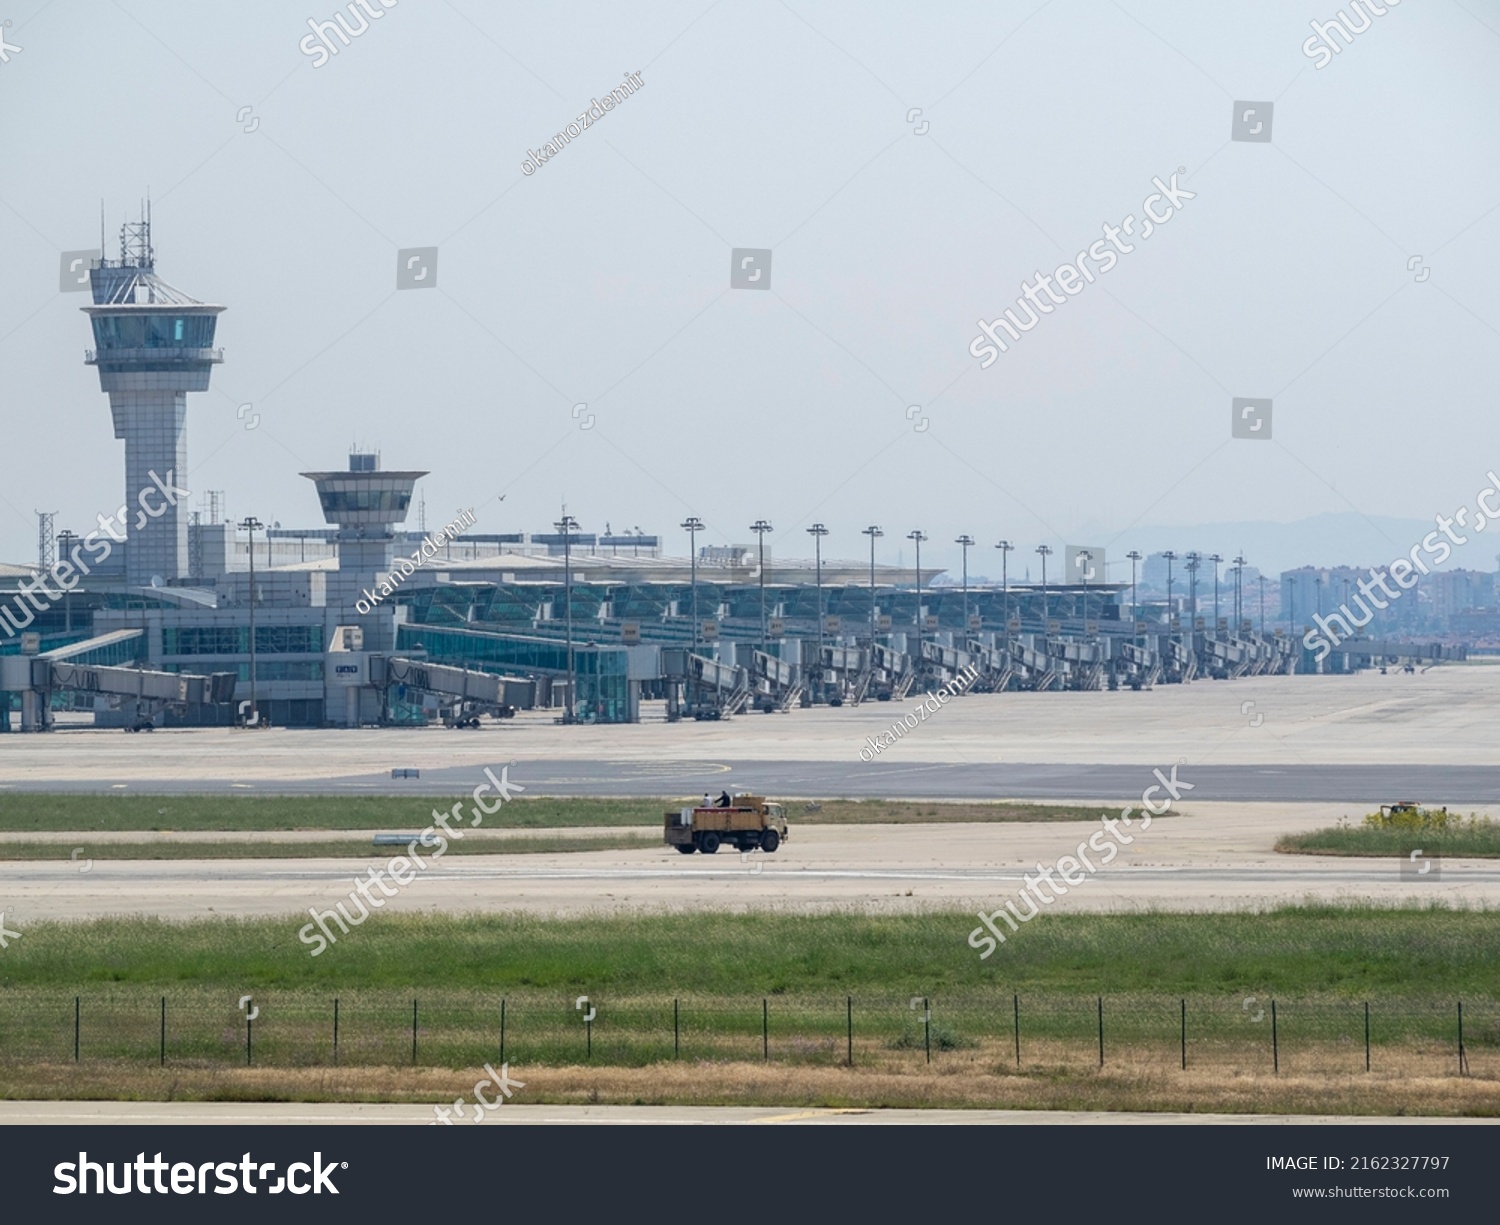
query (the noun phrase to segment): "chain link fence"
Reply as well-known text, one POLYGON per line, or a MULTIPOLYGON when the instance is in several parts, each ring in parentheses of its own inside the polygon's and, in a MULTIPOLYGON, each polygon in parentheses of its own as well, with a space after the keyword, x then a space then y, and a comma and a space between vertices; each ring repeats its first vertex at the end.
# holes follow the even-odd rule
POLYGON ((925 996, 614 997, 536 992, 268 992, 236 999, 213 991, 100 988, 86 994, 0 988, 0 1062, 125 1061, 206 1065, 471 1067, 499 1058, 518 1066, 642 1066, 672 1059, 728 1062, 758 1060, 822 1065, 936 1062, 966 1052, 996 1066, 1034 1072, 1129 1064, 1163 1064, 1244 1072, 1500 1076, 1500 1000, 1277 998, 1268 994, 1130 995, 1096 996, 991 992, 925 996))

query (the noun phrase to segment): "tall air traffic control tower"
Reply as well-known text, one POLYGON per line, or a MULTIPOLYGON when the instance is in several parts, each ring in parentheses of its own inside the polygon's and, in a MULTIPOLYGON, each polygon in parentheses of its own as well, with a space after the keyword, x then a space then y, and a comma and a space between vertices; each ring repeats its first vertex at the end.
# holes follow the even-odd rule
POLYGON ((157 483, 186 487, 186 393, 208 390, 212 366, 222 361, 222 350, 213 348, 217 315, 226 308, 194 300, 155 276, 149 204, 139 222, 122 225, 120 260, 101 259, 91 271, 93 305, 82 308, 91 318, 96 348, 87 352, 86 363, 98 367, 101 389, 109 395, 115 433, 125 444, 128 542, 123 545, 127 583, 143 586, 188 576, 188 507, 167 501, 157 483), (149 490, 146 505, 163 508, 154 518, 139 512, 141 492, 149 490))

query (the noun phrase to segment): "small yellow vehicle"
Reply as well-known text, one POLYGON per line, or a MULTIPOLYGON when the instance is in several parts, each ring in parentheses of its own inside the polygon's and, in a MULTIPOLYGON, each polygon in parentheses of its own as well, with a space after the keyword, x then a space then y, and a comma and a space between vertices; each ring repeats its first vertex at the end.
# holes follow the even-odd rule
POLYGON ((723 844, 745 851, 759 848, 767 853, 774 853, 789 836, 783 806, 759 796, 741 795, 732 798, 728 804, 687 808, 665 813, 664 830, 665 842, 684 854, 700 851, 705 854, 714 854, 723 844))

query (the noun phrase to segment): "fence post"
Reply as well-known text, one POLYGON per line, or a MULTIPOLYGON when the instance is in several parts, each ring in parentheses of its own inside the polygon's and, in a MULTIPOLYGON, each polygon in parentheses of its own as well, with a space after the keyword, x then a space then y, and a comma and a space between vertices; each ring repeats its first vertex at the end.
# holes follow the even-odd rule
POLYGON ((1019 996, 1017 992, 1013 996, 1014 1022, 1015 1056, 1016 1066, 1019 1071, 1021 1063, 1019 1019, 1019 996))
POLYGON ((924 997, 924 1019, 923 1023, 924 1031, 924 1043, 926 1054, 926 1062, 930 1064, 931 1060, 930 1035, 931 1026, 930 1007, 930 1001, 924 997))
POLYGON ((851 1069, 853 1065, 852 1046, 852 996, 846 996, 846 1003, 847 1029, 847 1064, 851 1069))
POLYGON ((1371 1069, 1370 1046, 1370 1033, 1369 1004, 1367 1000, 1364 1004, 1364 1027, 1365 1049, 1365 1069, 1368 1073, 1371 1069))
POLYGON ((1468 1066, 1463 1038, 1463 1025, 1462 1002, 1460 999, 1457 1006, 1458 1030, 1458 1052, 1459 1076, 1465 1076, 1468 1071, 1468 1066))
POLYGON ((500 1058, 503 1066, 505 1061, 506 1025, 506 998, 502 996, 500 1015, 500 1058))
POLYGON ((769 1057, 768 1040, 768 1000, 763 996, 763 1058, 768 1061, 769 1057))
POLYGON ((75 996, 75 1020, 74 1051, 75 1063, 79 1062, 81 997, 75 996))
POLYGON ((674 998, 674 1059, 680 1057, 680 1032, 679 999, 674 998))
POLYGON ((1277 1018, 1276 1002, 1273 997, 1271 1001, 1272 1031, 1273 1039, 1273 1073, 1279 1074, 1279 1052, 1277 1018))
POLYGON ((164 1066, 165 1059, 166 1019, 166 998, 164 995, 161 999, 160 1044, 160 1065, 164 1066))
POLYGON ((251 1066, 252 1060, 253 1026, 253 1020, 247 1012, 246 1045, 246 1067, 251 1066))
POLYGON ((417 1063, 418 1053, 418 1001, 414 998, 412 1006, 412 1062, 414 1066, 417 1063))
POLYGON ((1181 1064, 1182 1070, 1186 1071, 1186 1002, 1184 997, 1181 1001, 1181 1064))
POLYGON ((1105 1057, 1103 1012, 1102 1007, 1102 995, 1098 997, 1098 1028, 1099 1050, 1099 1065, 1101 1069, 1104 1065, 1105 1057))
POLYGON ((333 1062, 336 1067, 338 1063, 338 1040, 339 1018, 339 1000, 336 996, 333 1002, 334 1006, 333 1021, 333 1062))

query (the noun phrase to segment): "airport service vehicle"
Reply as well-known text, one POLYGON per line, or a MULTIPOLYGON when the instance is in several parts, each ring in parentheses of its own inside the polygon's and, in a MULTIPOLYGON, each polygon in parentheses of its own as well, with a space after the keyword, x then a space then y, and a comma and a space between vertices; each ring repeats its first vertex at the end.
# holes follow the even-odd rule
POLYGON ((758 848, 773 854, 789 836, 783 806, 759 796, 739 795, 726 807, 715 806, 686 808, 665 814, 664 841, 685 855, 698 851, 713 855, 724 844, 746 851, 758 848))

